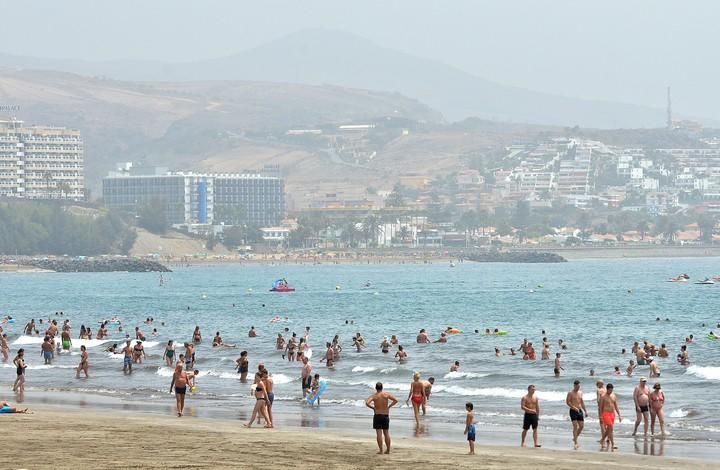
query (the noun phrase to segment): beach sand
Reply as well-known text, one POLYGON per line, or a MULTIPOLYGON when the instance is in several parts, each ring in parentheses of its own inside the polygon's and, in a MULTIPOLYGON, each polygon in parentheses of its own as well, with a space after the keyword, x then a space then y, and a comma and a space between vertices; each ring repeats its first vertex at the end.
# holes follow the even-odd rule
POLYGON ((269 430, 261 428, 245 429, 239 421, 168 417, 155 415, 133 415, 123 412, 108 412, 89 409, 62 410, 58 407, 32 407, 32 415, 0 415, 4 453, 0 453, 0 468, 14 469, 143 468, 229 468, 268 469, 281 468, 336 469, 411 468, 414 464, 437 469, 533 469, 537 468, 566 469, 625 469, 642 468, 669 469, 690 468, 697 469, 718 467, 701 461, 628 455, 619 453, 579 452, 477 445, 477 456, 467 456, 467 443, 402 438, 394 439, 392 455, 378 455, 373 431, 368 428, 366 436, 303 428, 288 428, 269 430))

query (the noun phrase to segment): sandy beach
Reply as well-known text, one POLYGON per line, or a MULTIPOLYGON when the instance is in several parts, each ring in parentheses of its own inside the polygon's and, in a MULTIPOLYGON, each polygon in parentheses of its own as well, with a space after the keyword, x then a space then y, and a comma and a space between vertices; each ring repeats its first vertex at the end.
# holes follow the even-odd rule
POLYGON ((657 469, 714 468, 709 464, 701 461, 591 452, 525 449, 495 446, 483 446, 480 438, 476 456, 466 456, 467 446, 462 442, 428 441, 404 438, 395 438, 392 455, 377 455, 373 432, 369 428, 365 436, 302 428, 262 429, 244 429, 238 421, 167 417, 155 415, 132 415, 121 412, 108 412, 86 409, 61 410, 57 407, 33 406, 31 415, 0 415, 5 452, 0 455, 0 465, 4 468, 214 468, 292 468, 301 463, 305 468, 328 469, 409 468, 413 465, 430 466, 435 469, 466 469, 551 468, 555 469, 600 468, 628 469, 653 467, 657 469), (61 430, 49 423, 61 423, 61 430))

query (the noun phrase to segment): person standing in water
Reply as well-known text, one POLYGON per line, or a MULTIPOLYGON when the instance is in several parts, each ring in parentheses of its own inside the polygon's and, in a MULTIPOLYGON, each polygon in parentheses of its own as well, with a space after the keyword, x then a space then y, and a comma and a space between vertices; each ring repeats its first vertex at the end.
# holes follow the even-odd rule
POLYGON ((268 415, 267 405, 268 403, 268 396, 263 386, 262 382, 257 383, 253 392, 256 400, 252 413, 250 421, 243 426, 250 428, 255 421, 260 417, 264 418, 266 422, 265 428, 272 428, 272 423, 268 415))
POLYGON ((391 439, 389 431, 389 412, 390 408, 396 405, 398 401, 394 396, 387 392, 383 391, 383 384, 379 382, 375 385, 376 393, 367 398, 365 405, 369 408, 373 410, 373 428, 376 432, 376 438, 379 450, 378 454, 383 454, 383 439, 385 446, 385 454, 389 454, 391 447, 391 439))
POLYGON ((16 379, 13 386, 13 392, 17 392, 20 393, 24 392, 25 375, 25 371, 27 367, 24 360, 24 349, 20 348, 17 352, 17 354, 13 361, 16 368, 16 379))
POLYGON ((249 364, 248 355, 247 351, 242 351, 239 358, 236 361, 236 365, 238 373, 240 373, 240 379, 242 383, 245 383, 247 379, 247 375, 249 370, 249 364))
POLYGON ((663 408, 664 407, 665 399, 664 392, 662 392, 660 383, 655 383, 653 387, 653 391, 650 395, 651 432, 653 436, 655 433, 655 421, 658 420, 662 436, 666 436, 665 427, 665 416, 663 408))
POLYGON ((647 386, 647 379, 641 376, 639 384, 635 388, 633 392, 633 397, 636 413, 636 420, 632 436, 636 435, 639 426, 641 422, 644 424, 644 434, 646 437, 648 433, 650 408, 649 407, 650 403, 650 390, 647 386))
POLYGON ((131 340, 127 339, 126 342, 126 346, 122 349, 121 353, 124 354, 123 373, 132 373, 132 363, 133 349, 131 345, 131 340))
POLYGON ((417 430, 420 426, 420 407, 425 403, 425 388, 424 383, 420 380, 421 376, 420 372, 415 372, 413 376, 413 380, 410 385, 410 389, 406 403, 412 402, 413 411, 417 430))
POLYGON ((612 384, 607 384, 606 388, 606 392, 599 405, 600 406, 601 414, 600 418, 605 427, 605 431, 604 436, 601 440, 601 449, 606 449, 613 451, 618 449, 614 444, 614 431, 615 417, 617 413, 618 421, 622 422, 622 419, 617 402, 617 396, 613 393, 614 387, 612 384))
POLYGON ((566 404, 569 408, 570 419, 571 419, 573 430, 573 443, 574 449, 579 449, 579 444, 578 439, 584 428, 584 417, 587 416, 587 412, 580 387, 580 380, 574 380, 573 389, 566 395, 566 404))
POLYGON ((561 353, 558 352, 554 361, 554 374, 555 378, 559 378, 560 376, 560 371, 565 369, 561 366, 561 353))
POLYGON ((89 356, 85 345, 80 346, 81 353, 80 362, 76 370, 76 378, 80 379, 80 372, 83 371, 86 378, 89 378, 88 372, 89 368, 89 364, 88 360, 89 356))
POLYGON ((175 359, 176 354, 175 350, 175 346, 173 342, 173 340, 169 340, 165 349, 165 357, 166 363, 169 367, 173 367, 175 359))

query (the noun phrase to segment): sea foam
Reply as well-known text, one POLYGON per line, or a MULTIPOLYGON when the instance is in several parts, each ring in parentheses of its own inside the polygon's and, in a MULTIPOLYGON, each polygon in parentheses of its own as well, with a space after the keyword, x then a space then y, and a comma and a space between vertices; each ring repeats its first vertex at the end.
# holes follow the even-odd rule
POLYGON ((720 367, 690 365, 686 370, 686 374, 693 375, 700 378, 708 380, 720 380, 720 367))

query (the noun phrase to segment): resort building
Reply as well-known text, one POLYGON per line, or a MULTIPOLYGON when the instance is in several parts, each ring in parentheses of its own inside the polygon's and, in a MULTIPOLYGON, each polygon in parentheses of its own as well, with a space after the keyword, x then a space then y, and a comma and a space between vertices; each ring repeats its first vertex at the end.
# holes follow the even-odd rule
POLYGON ((60 127, 25 126, 22 120, 0 121, 0 196, 33 199, 56 199, 81 200, 85 199, 84 183, 83 142, 79 130, 60 127))
POLYGON ((277 168, 273 168, 272 174, 257 172, 247 172, 239 174, 220 174, 170 173, 158 174, 157 169, 143 169, 142 174, 131 170, 112 173, 103 180, 103 196, 105 206, 137 214, 142 206, 159 202, 163 204, 168 223, 172 225, 187 224, 244 225, 260 227, 276 226, 283 220, 285 211, 284 182, 277 172, 277 168))

